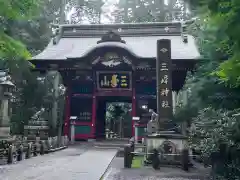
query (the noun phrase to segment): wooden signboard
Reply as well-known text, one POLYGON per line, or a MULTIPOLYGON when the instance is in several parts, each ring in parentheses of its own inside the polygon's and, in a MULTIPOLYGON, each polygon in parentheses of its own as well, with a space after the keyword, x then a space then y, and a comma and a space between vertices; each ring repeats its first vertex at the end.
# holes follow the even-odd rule
POLYGON ((131 90, 132 86, 132 81, 131 72, 109 72, 105 71, 107 72, 97 72, 97 86, 98 90, 131 90))

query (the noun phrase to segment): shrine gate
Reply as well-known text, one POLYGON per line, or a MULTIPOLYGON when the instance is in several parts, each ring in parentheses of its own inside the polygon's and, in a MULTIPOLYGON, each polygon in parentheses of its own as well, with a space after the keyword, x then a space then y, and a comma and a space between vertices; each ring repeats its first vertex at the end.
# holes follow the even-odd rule
MULTIPOLYGON (((113 101, 128 102, 132 104, 131 116, 139 116, 143 124, 147 122, 149 117, 145 116, 141 107, 147 105, 148 108, 156 110, 156 66, 157 44, 157 39, 171 39, 172 77, 172 86, 173 96, 183 87, 187 72, 193 70, 196 60, 199 59, 199 53, 192 36, 185 34, 182 23, 149 23, 145 24, 124 24, 92 25, 60 25, 56 32, 55 36, 43 52, 33 58, 31 61, 35 66, 37 71, 45 72, 51 70, 59 71, 63 77, 64 83, 67 88, 67 92, 64 128, 64 134, 69 136, 71 123, 75 123, 75 139, 94 139, 105 134, 105 120, 104 114, 107 101, 113 101), (70 116, 76 116, 75 122, 71 122, 70 116)), ((134 134, 134 121, 132 124, 132 134, 134 134)))

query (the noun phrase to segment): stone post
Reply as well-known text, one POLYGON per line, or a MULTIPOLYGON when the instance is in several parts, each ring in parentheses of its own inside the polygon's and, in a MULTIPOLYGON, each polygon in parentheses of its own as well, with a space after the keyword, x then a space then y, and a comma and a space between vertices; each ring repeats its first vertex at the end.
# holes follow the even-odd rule
POLYGON ((139 128, 137 126, 137 122, 134 123, 135 133, 135 143, 138 144, 138 130, 139 128))
POLYGON ((71 125, 71 144, 74 144, 75 142, 75 125, 73 122, 71 125))
POLYGON ((172 99, 173 103, 172 101, 173 105, 173 113, 177 112, 176 111, 177 98, 176 100, 177 96, 175 91, 174 90, 172 93, 172 99))
POLYGON ((8 76, 6 72, 2 71, 1 70, 0 77, 0 139, 4 139, 5 140, 9 139, 10 135, 10 123, 9 104, 9 100, 12 96, 12 89, 14 86, 14 84, 9 80, 11 79, 10 76, 8 76))
POLYGON ((158 131, 166 131, 166 123, 170 120, 172 119, 173 112, 173 108, 172 103, 173 105, 172 96, 172 71, 171 50, 171 41, 168 39, 161 39, 157 41, 157 57, 156 61, 157 91, 157 104, 158 124, 158 131))
MULTIPOLYGON (((184 90, 182 93, 182 96, 183 100, 182 98, 183 104, 183 106, 186 106, 188 102, 188 90, 184 90)), ((187 122, 185 121, 183 121, 181 125, 181 128, 182 134, 186 136, 187 134, 187 122)))
POLYGON ((187 105, 188 97, 188 90, 184 90, 182 94, 183 94, 182 99, 183 97, 183 106, 187 105))
POLYGON ((54 88, 54 99, 52 111, 52 126, 56 131, 57 126, 58 112, 58 104, 57 99, 59 96, 59 76, 58 72, 54 71, 49 72, 52 73, 54 73, 53 90, 54 88))
MULTIPOLYGON (((1 97, 1 105, 0 112, 1 114, 0 119, 1 117, 0 122, 0 139, 8 139, 10 136, 10 119, 8 115, 8 99, 3 97, 2 99, 1 97)), ((0 87, 1 89, 3 88, 1 87, 0 87)), ((2 95, 2 92, 1 93, 2 95)))

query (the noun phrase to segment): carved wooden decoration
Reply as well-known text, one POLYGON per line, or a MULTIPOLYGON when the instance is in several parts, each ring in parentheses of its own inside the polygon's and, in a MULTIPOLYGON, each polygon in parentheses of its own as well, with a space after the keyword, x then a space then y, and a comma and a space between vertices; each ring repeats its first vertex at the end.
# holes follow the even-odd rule
POLYGON ((112 31, 109 31, 109 32, 102 36, 101 40, 98 41, 97 44, 104 42, 120 42, 125 44, 126 42, 123 40, 122 40, 120 35, 112 31))

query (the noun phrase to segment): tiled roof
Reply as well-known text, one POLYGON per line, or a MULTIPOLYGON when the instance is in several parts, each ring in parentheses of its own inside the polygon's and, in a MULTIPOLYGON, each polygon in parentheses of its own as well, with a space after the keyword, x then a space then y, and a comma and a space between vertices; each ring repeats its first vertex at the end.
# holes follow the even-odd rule
POLYGON ((98 44, 97 43, 102 37, 70 37, 66 38, 62 37, 57 44, 54 45, 52 40, 43 52, 32 58, 38 60, 65 60, 69 58, 80 58, 85 56, 94 49, 104 47, 114 47, 123 48, 129 51, 130 53, 138 58, 156 58, 156 47, 158 39, 171 39, 171 53, 172 59, 199 59, 200 55, 194 40, 193 36, 187 35, 188 42, 184 44, 182 37, 174 35, 176 36, 154 36, 124 37, 120 37, 127 43, 125 44, 118 42, 105 42, 98 44))

